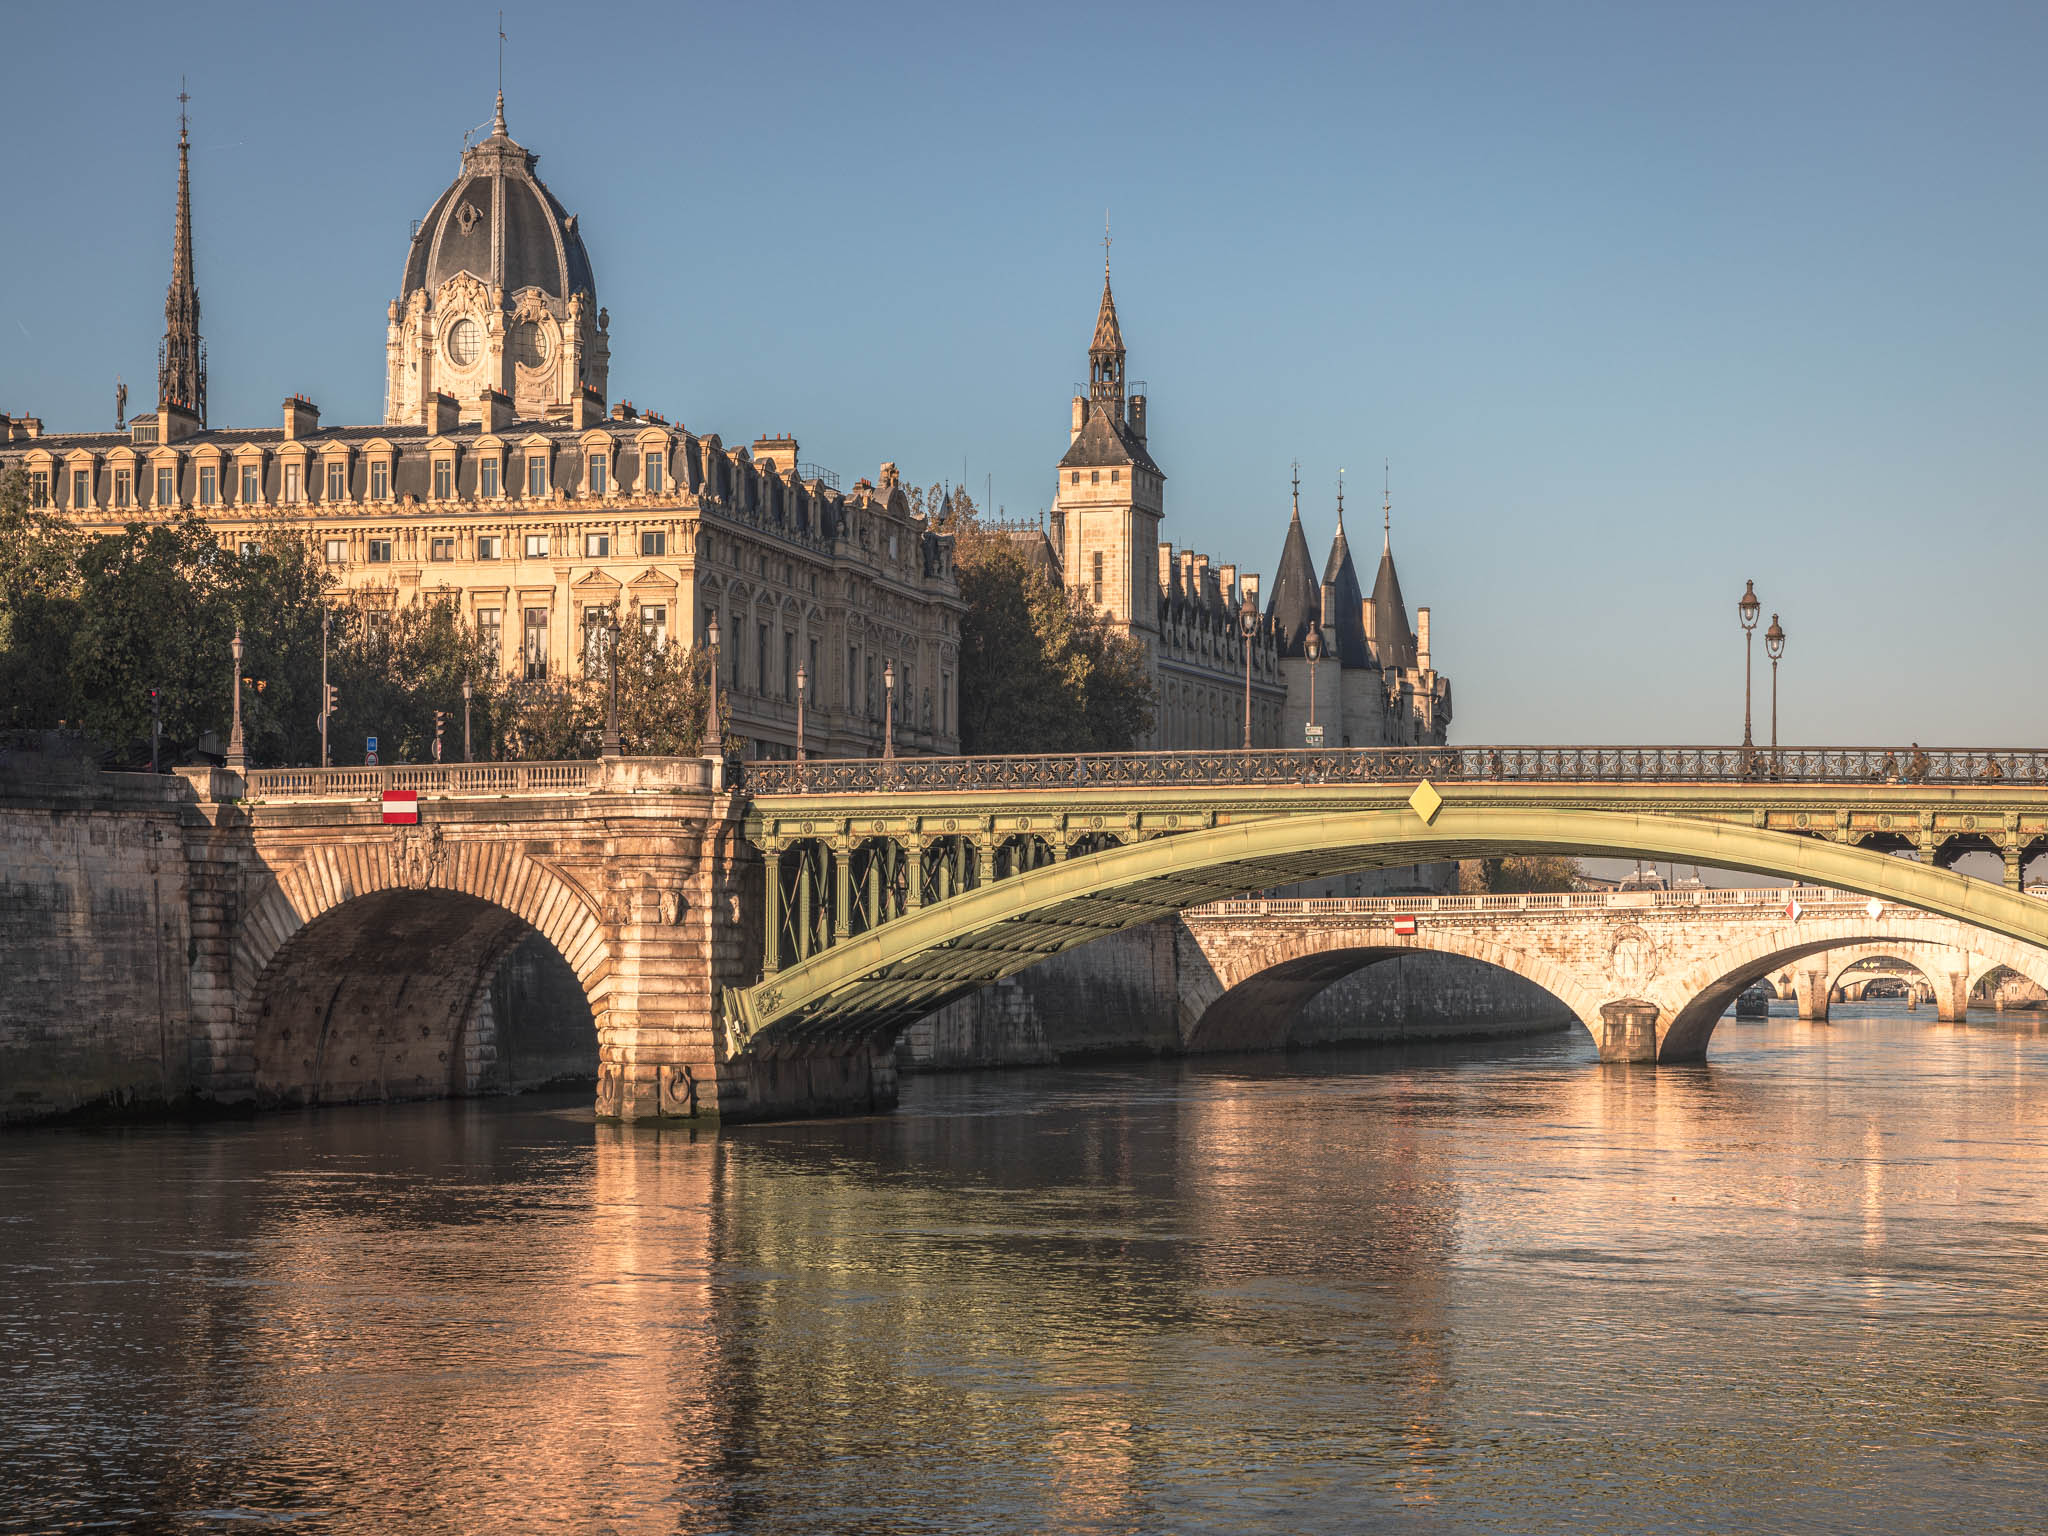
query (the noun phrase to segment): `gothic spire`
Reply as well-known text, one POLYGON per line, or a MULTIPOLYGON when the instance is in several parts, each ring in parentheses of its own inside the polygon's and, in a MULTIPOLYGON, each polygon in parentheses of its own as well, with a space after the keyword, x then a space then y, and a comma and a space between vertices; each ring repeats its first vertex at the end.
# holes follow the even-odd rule
POLYGON ((166 328, 159 354, 158 411, 175 406, 189 413, 204 427, 206 420, 206 364, 204 344, 200 332, 200 306, 195 279, 189 187, 189 126, 184 107, 189 98, 181 83, 180 101, 179 178, 172 272, 166 300, 166 328))
POLYGON ((1109 251, 1112 242, 1105 219, 1105 238, 1104 288, 1090 350, 1090 399, 1111 406, 1116 420, 1122 419, 1125 383, 1125 350, 1111 289, 1109 251))

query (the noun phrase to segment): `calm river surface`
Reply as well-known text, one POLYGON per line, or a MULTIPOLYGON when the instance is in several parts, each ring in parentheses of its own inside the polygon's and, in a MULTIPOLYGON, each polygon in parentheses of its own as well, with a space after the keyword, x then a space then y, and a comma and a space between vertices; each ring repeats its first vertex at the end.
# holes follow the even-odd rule
POLYGON ((897 1115, 702 1136, 594 1126, 584 1098, 326 1111, 199 1127, 19 1133, 0 1141, 0 1530, 317 1531, 815 1532, 1094 1531, 2035 1531, 2048 1527, 2048 1041, 2024 1015, 1952 1028, 1880 1003, 1832 1026, 1723 1024, 1706 1069, 1602 1070, 1579 1034, 1504 1045, 912 1080, 897 1115))

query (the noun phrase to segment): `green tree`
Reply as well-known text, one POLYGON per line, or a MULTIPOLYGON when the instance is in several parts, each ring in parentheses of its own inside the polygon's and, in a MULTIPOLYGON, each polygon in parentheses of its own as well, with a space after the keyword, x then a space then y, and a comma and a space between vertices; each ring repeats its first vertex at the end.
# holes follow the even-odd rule
POLYGON ((1522 855, 1461 861, 1459 868, 1459 890, 1467 894, 1550 893, 1571 891, 1578 888, 1580 870, 1576 858, 1559 855, 1522 855))
POLYGON ((53 513, 31 507, 27 474, 18 464, 0 476, 0 728, 48 728, 75 716, 69 673, 71 647, 80 619, 77 564, 80 541, 53 513))
POLYGON ((966 609, 962 624, 960 690, 962 751, 973 754, 1131 750, 1152 728, 1154 697, 1140 643, 1116 632, 1105 615, 1065 588, 1038 545, 983 526, 970 496, 955 488, 945 526, 955 537, 955 561, 966 609))
POLYGON ((338 692, 337 712, 330 726, 330 749, 337 764, 359 761, 367 737, 376 736, 380 763, 431 761, 437 709, 443 714, 443 761, 456 762, 462 758, 463 683, 471 683, 471 730, 474 756, 489 757, 508 699, 497 659, 451 599, 416 600, 391 610, 368 606, 359 598, 336 609, 331 620, 329 675, 338 692))
MULTIPOLYGON (((701 750, 708 707, 709 653, 661 642, 615 610, 618 724, 622 751, 630 755, 691 755, 701 750)), ((595 757, 599 752, 610 701, 608 663, 602 655, 584 676, 570 681, 514 683, 506 692, 502 733, 506 756, 534 760, 595 757)))

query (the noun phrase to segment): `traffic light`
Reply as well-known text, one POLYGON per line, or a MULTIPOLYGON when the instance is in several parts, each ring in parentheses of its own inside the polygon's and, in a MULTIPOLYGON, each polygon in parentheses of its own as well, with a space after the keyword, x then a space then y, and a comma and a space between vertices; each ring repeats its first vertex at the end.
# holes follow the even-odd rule
POLYGON ((324 689, 323 717, 329 717, 338 711, 338 689, 335 685, 327 684, 324 689))
POLYGON ((434 710, 434 735, 432 745, 432 758, 438 764, 443 758, 443 738, 446 715, 445 710, 438 709, 434 710))

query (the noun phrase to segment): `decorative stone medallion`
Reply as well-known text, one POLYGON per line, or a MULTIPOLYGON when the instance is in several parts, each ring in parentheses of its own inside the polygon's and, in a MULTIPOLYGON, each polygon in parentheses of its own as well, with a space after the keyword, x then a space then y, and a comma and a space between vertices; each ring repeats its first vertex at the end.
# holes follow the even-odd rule
POLYGON ((1661 966, 1661 957, 1654 941, 1644 928, 1630 923, 1620 930, 1610 953, 1610 965, 1616 980, 1631 992, 1638 991, 1656 976, 1661 966))

